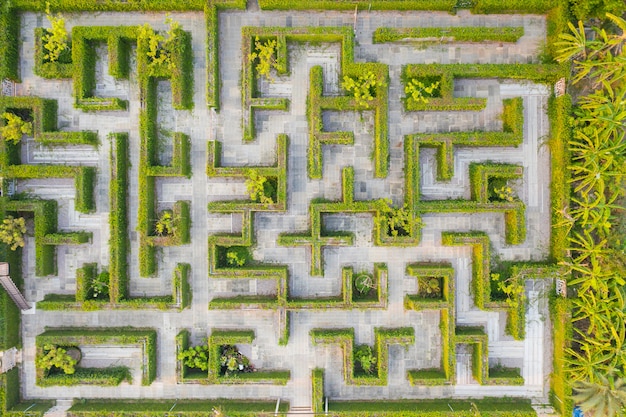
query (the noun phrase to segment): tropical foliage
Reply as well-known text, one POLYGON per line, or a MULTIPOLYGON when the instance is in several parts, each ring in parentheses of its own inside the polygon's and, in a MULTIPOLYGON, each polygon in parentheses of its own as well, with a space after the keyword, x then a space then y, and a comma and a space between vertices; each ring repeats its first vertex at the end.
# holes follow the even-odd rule
POLYGON ((620 238, 615 236, 613 229, 618 220, 615 215, 618 209, 617 201, 624 196, 626 142, 624 136, 626 85, 623 47, 626 40, 626 20, 607 13, 607 18, 613 23, 617 33, 612 33, 603 28, 586 29, 580 21, 577 27, 569 24, 571 33, 561 35, 560 50, 557 59, 562 62, 573 60, 573 79, 578 94, 569 147, 572 159, 570 170, 572 190, 571 205, 561 209, 562 224, 569 228, 569 259, 564 263, 570 276, 569 285, 577 288, 577 297, 573 299, 574 340, 567 352, 569 377, 578 393, 574 397, 592 416, 609 416, 620 415, 624 404, 623 381, 626 376, 626 306, 622 288, 625 283, 626 255, 620 238))
POLYGON ((615 379, 612 375, 607 376, 599 376, 598 383, 592 383, 584 381, 576 383, 576 392, 574 399, 581 409, 587 414, 597 417, 609 417, 622 414, 622 410, 626 405, 626 381, 623 379, 615 379))

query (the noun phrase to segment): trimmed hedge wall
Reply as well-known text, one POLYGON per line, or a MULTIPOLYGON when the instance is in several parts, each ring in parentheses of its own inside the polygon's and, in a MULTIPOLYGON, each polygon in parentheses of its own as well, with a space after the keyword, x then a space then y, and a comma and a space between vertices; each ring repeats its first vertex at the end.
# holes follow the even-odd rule
POLYGON ((57 225, 57 204, 55 200, 11 200, 5 202, 5 210, 8 212, 32 212, 34 217, 35 257, 35 274, 38 276, 56 275, 56 251, 54 245, 44 243, 47 235, 56 233, 57 225))
POLYGON ((115 98, 94 97, 93 94, 96 87, 95 76, 96 52, 95 43, 107 43, 109 66, 109 73, 117 78, 128 78, 129 64, 130 43, 137 39, 137 27, 133 26, 89 26, 87 27, 73 27, 72 32, 72 52, 75 106, 85 111, 97 111, 126 110, 128 101, 115 98))
POLYGON ((422 0, 418 1, 396 0, 313 0, 305 2, 298 0, 259 0, 260 9, 277 10, 354 10, 356 5, 361 10, 401 10, 429 10, 452 11, 457 3, 456 0, 422 0))
POLYGON ((484 417, 536 417, 538 413, 532 408, 530 399, 510 398, 469 399, 458 400, 449 398, 420 400, 372 401, 329 401, 329 414, 335 417, 355 417, 359 416, 366 417, 376 416, 383 417, 472 417, 478 414, 484 417))
POLYGON ((550 149, 551 173, 550 193, 552 217, 551 221, 550 256, 556 262, 561 262, 565 260, 569 246, 568 235, 569 230, 567 225, 562 223, 562 210, 569 206, 569 202, 571 189, 569 181, 570 175, 568 167, 570 159, 568 144, 572 134, 569 119, 571 112, 572 101, 570 95, 565 95, 558 98, 551 97, 548 104, 548 114, 550 122, 550 137, 548 144, 550 149))
MULTIPOLYGON (((284 385, 290 380, 290 371, 286 370, 262 370, 250 373, 238 373, 231 376, 221 375, 221 347, 225 345, 250 344, 254 341, 255 337, 254 331, 250 330, 233 330, 213 329, 207 341, 208 345, 209 354, 207 375, 203 377, 198 377, 198 371, 190 375, 189 370, 181 360, 177 360, 177 371, 178 381, 184 383, 217 384, 248 384, 252 383, 261 384, 267 384, 284 385)), ((189 332, 183 329, 176 337, 176 353, 185 350, 189 347, 189 332)))
MULTIPOLYGON (((83 144, 96 145, 98 141, 97 132, 91 131, 57 131, 57 101, 55 100, 31 96, 0 96, 0 112, 3 113, 9 109, 24 109, 32 112, 33 136, 35 140, 46 145, 62 145, 83 144)), ((16 165, 20 163, 19 157, 3 163, 16 165)), ((0 118, 0 126, 4 126, 4 118, 0 118)), ((6 148, 5 144, 1 145, 6 148)))
POLYGON ((73 70, 73 63, 50 62, 46 62, 44 57, 46 53, 43 44, 43 36, 50 32, 46 29, 41 27, 36 27, 34 32, 35 42, 35 47, 34 58, 35 64, 33 70, 35 74, 43 78, 50 79, 63 79, 72 78, 73 70))
POLYGON ((18 82, 20 78, 18 69, 19 63, 19 47, 20 25, 20 19, 18 9, 14 7, 11 2, 3 2, 0 5, 0 80, 5 79, 9 79, 18 82))
POLYGON ((403 67, 402 74, 402 81, 404 86, 409 80, 414 79, 439 80, 438 97, 429 98, 428 103, 416 102, 410 97, 404 100, 406 111, 435 111, 480 110, 486 107, 486 99, 466 97, 454 98, 454 78, 488 78, 511 79, 522 79, 552 85, 562 76, 562 69, 559 65, 536 64, 516 64, 410 64, 403 67))
POLYGON ((41 417, 52 407, 53 402, 49 400, 29 400, 20 402, 20 375, 18 366, 0 375, 0 414, 4 417, 41 417))
POLYGON ((110 179, 109 202, 110 206, 109 221, 110 236, 109 247, 109 272, 110 276, 109 287, 109 296, 112 303, 118 302, 127 297, 129 279, 128 256, 130 245, 128 234, 128 195, 127 197, 129 154, 128 133, 115 133, 110 135, 111 142, 110 179))
MULTIPOLYGON (((142 385, 150 385, 156 377, 156 331, 151 329, 143 329, 122 327, 120 328, 96 328, 92 329, 86 328, 75 329, 67 328, 51 328, 36 337, 37 356, 43 355, 43 345, 49 344, 61 346, 100 345, 98 344, 139 345, 142 351, 143 363, 142 368, 142 385)), ((71 375, 62 375, 58 377, 53 377, 44 376, 42 369, 37 368, 37 386, 90 384, 95 385, 110 385, 114 382, 120 383, 121 369, 117 368, 102 368, 98 370, 81 368, 85 371, 78 372, 79 366, 76 373, 71 375)))
POLYGON ((324 412, 324 370, 320 368, 317 368, 312 371, 311 375, 312 389, 312 412, 317 414, 320 413, 320 414, 324 412))
POLYGON ((269 204, 245 200, 216 201, 208 204, 208 211, 226 213, 244 211, 285 211, 287 199, 287 178, 288 156, 287 152, 289 143, 288 135, 281 134, 276 137, 276 163, 272 166, 231 166, 225 167, 221 166, 221 146, 220 142, 212 141, 208 141, 207 152, 207 175, 210 177, 232 177, 240 179, 244 179, 248 178, 248 173, 252 170, 256 171, 259 175, 268 178, 276 178, 276 198, 273 204, 269 204))
POLYGON ((415 343, 414 329, 410 327, 403 328, 375 328, 374 333, 375 339, 374 346, 372 350, 376 356, 377 360, 375 365, 376 373, 355 376, 354 355, 354 328, 336 329, 312 329, 310 333, 313 345, 324 344, 338 344, 342 350, 343 354, 343 367, 344 381, 349 385, 387 385, 388 367, 388 362, 389 358, 388 351, 390 344, 398 344, 406 347, 411 344, 415 343))
MULTIPOLYGON (((75 402, 68 412, 68 417, 100 417, 104 416, 129 417, 161 417, 169 413, 174 413, 178 416, 189 417, 211 417, 215 415, 214 409, 218 409, 230 417, 255 417, 259 415, 272 413, 275 411, 276 401, 223 399, 201 400, 186 399, 182 401, 172 400, 148 400, 144 399, 132 400, 123 400, 117 398, 113 399, 82 399, 75 402)), ((285 401, 280 401, 279 413, 286 413, 289 409, 289 403, 285 401)))
POLYGON ((373 34, 373 43, 404 42, 433 42, 437 43, 456 42, 517 42, 524 34, 524 27, 488 27, 480 26, 476 27, 464 26, 458 26, 456 27, 424 27, 408 28, 380 27, 375 30, 373 34))
POLYGON ((550 378, 550 403, 561 416, 570 416, 575 405, 572 399, 572 386, 570 382, 570 377, 566 370, 567 357, 566 350, 570 348, 571 341, 574 340, 574 332, 572 322, 571 306, 567 298, 560 297, 555 295, 555 289, 553 288, 551 294, 549 306, 550 306, 550 319, 552 323, 552 329, 553 359, 552 364, 553 368, 550 378))
MULTIPOLYGON (((489 237, 483 232, 468 232, 464 233, 442 232, 442 244, 450 246, 469 245, 472 249, 472 279, 470 287, 474 302, 477 307, 484 310, 493 309, 507 311, 507 320, 506 331, 517 340, 523 340, 525 331, 525 295, 513 294, 513 303, 517 305, 517 308, 510 307, 504 300, 494 300, 492 296, 491 279, 491 261, 489 237)), ((511 276, 520 281, 522 286, 525 279, 546 273, 546 269, 536 266, 526 267, 513 266, 514 271, 511 276), (540 272, 536 273, 538 267, 540 272)))
POLYGON ((442 282, 440 286, 442 294, 441 299, 425 298, 415 295, 405 295, 404 305, 406 310, 440 310, 441 352, 441 367, 434 369, 422 369, 408 370, 407 377, 411 385, 424 385, 428 386, 454 384, 456 380, 456 346, 454 334, 455 316, 455 284, 454 269, 449 264, 413 263, 406 266, 406 274, 417 278, 440 278, 442 282))

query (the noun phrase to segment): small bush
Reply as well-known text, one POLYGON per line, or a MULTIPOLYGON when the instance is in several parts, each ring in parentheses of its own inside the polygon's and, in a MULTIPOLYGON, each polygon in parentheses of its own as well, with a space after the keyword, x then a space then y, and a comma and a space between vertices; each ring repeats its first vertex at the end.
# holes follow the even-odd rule
POLYGON ((42 39, 44 48, 47 52, 44 56, 44 60, 51 63, 56 62, 67 61, 69 56, 68 34, 65 25, 65 20, 59 13, 55 16, 51 14, 48 2, 46 5, 46 16, 51 25, 51 29, 45 31, 42 39))
POLYGON ((45 371, 52 371, 55 369, 61 370, 64 374, 70 375, 75 373, 75 366, 78 361, 68 354, 66 349, 52 344, 46 344, 43 348, 44 352, 43 356, 36 357, 36 365, 39 369, 43 369, 45 371))
POLYGON ((373 101, 376 95, 376 86, 384 86, 384 82, 378 81, 375 73, 371 71, 367 71, 357 77, 344 76, 343 81, 341 85, 343 89, 353 96, 358 106, 364 107, 368 107, 371 101, 373 101))
POLYGON ((178 353, 177 359, 183 361, 184 365, 190 368, 195 368, 204 371, 208 371, 209 352, 209 348, 206 344, 204 345, 200 345, 193 347, 189 347, 189 348, 178 353))
POLYGON ((249 263, 251 259, 251 256, 248 248, 243 246, 234 246, 227 249, 225 255, 225 263, 232 267, 242 267, 249 263))
POLYGON ((9 245, 11 250, 14 251, 19 247, 24 247, 24 235, 26 232, 25 220, 23 217, 15 218, 9 215, 4 219, 0 225, 0 240, 7 245, 9 245))
POLYGON ((15 145, 19 143, 24 135, 32 136, 33 130, 32 123, 24 120, 19 116, 9 112, 5 112, 2 116, 6 121, 4 126, 1 128, 0 133, 5 140, 15 145))

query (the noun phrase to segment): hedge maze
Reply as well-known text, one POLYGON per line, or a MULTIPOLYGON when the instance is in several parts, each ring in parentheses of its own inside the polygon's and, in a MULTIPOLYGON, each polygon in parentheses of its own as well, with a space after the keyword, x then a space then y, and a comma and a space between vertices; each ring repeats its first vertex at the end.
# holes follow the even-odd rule
POLYGON ((247 416, 298 409, 337 416, 448 415, 533 416, 530 398, 547 400, 549 365, 544 363, 547 290, 558 271, 549 253, 554 189, 563 179, 550 163, 554 141, 542 146, 568 119, 561 114, 546 113, 553 86, 564 70, 555 64, 540 64, 538 46, 558 12, 548 1, 474 1, 469 11, 457 1, 356 1, 351 1, 206 0, 125 2, 60 0, 48 7, 40 1, 16 0, 0 7, 0 78, 12 80, 14 91, 0 94, 0 218, 24 218, 23 245, 11 251, 9 237, 0 244, 0 252, 10 265, 10 274, 35 309, 21 316, 0 289, 0 348, 22 348, 22 364, 0 376, 0 414, 12 416, 43 415, 54 399, 74 399, 67 416, 247 416), (62 17, 69 26, 62 59, 50 59, 49 35, 56 33, 45 18, 62 17), (11 124, 17 116, 26 127, 15 139, 11 124), (134 353, 142 363, 124 363, 134 353), (115 352, 103 361, 99 352, 115 352))

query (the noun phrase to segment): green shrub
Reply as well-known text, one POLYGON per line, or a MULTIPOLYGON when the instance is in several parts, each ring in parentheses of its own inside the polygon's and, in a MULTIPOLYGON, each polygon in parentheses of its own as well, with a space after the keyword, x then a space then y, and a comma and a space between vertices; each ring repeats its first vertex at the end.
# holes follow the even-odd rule
POLYGON ((279 10, 354 10, 356 5, 361 6, 361 10, 398 10, 429 10, 452 11, 456 4, 456 0, 429 0, 417 1, 395 0, 316 0, 305 2, 297 0, 259 0, 260 9, 279 10))
POLYGON ((0 130, 0 134, 6 141, 10 142, 14 145, 17 145, 21 140, 24 135, 32 135, 33 130, 32 123, 24 120, 17 115, 7 112, 1 115, 5 120, 4 126, 0 130))
POLYGON ((0 79, 9 79, 15 81, 19 80, 18 66, 19 62, 19 53, 20 19, 18 9, 14 8, 11 2, 3 2, 0 7, 0 79))
POLYGON ((36 359, 36 367, 45 371, 49 371, 53 369, 58 369, 63 371, 63 373, 70 375, 75 373, 75 367, 78 361, 68 354, 66 349, 56 345, 50 344, 45 344, 43 347, 42 355, 38 355, 36 359))
POLYGON ((459 27, 427 27, 405 28, 379 27, 374 31, 373 38, 373 43, 382 43, 404 41, 409 41, 413 42, 417 41, 446 42, 450 39, 455 42, 484 42, 488 41, 505 42, 517 42, 524 33, 524 27, 486 27, 480 26, 476 27, 464 26, 459 27), (437 40, 425 38, 436 38, 437 40))
POLYGON ((320 413, 324 412, 324 369, 317 368, 312 371, 312 409, 313 413, 320 413))

